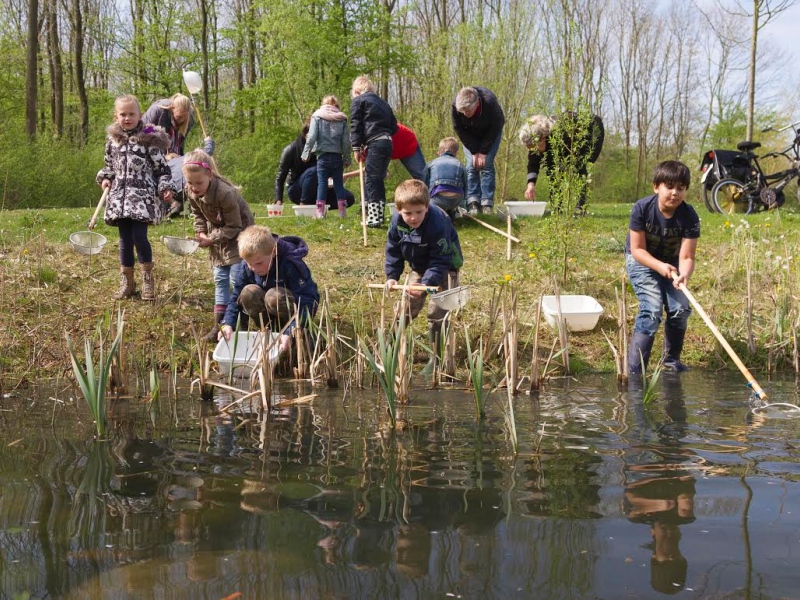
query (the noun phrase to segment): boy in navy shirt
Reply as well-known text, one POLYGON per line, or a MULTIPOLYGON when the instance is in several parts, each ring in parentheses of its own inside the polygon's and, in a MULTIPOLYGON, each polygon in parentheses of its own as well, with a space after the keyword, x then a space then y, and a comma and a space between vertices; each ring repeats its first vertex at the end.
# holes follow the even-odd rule
MULTIPOLYGON (((407 261, 412 269, 407 283, 439 287, 442 291, 458 285, 459 270, 463 262, 458 236, 447 214, 436 206, 430 207, 429 189, 422 181, 408 180, 400 184, 395 191, 395 205, 397 212, 391 220, 385 252, 386 287, 391 289, 402 275, 407 261)), ((443 320, 448 312, 430 301, 428 308, 429 338, 431 342, 431 357, 425 372, 433 371, 436 359, 436 350, 443 320)), ((425 292, 408 289, 410 314, 412 319, 419 314, 425 299, 425 292)))
POLYGON ((629 349, 629 373, 637 374, 647 367, 656 332, 662 319, 662 310, 666 310, 664 367, 676 371, 688 370, 680 360, 690 310, 688 298, 678 289, 679 284, 687 283, 694 269, 697 242, 700 235, 700 223, 697 212, 684 201, 690 184, 690 171, 683 163, 676 161, 664 161, 656 166, 653 177, 654 194, 637 201, 632 210, 626 244, 626 267, 629 279, 640 304, 629 349))

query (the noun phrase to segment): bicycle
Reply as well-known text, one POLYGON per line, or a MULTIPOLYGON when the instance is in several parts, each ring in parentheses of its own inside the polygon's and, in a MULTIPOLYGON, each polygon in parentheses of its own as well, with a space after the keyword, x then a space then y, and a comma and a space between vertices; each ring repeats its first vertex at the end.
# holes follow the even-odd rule
MULTIPOLYGON (((795 136, 791 145, 781 152, 772 152, 759 157, 753 151, 762 145, 758 142, 741 142, 737 145, 742 157, 750 167, 746 173, 740 171, 737 177, 722 178, 712 187, 711 198, 715 211, 724 214, 750 214, 754 212, 779 208, 785 204, 785 188, 793 182, 800 181, 800 129, 794 130, 795 136), (760 164, 762 159, 782 157, 789 161, 791 167, 774 173, 765 173, 760 164)), ((777 130, 769 127, 762 132, 773 131, 781 132, 796 126, 799 122, 777 130)), ((795 188, 795 194, 800 202, 800 194, 795 188)))

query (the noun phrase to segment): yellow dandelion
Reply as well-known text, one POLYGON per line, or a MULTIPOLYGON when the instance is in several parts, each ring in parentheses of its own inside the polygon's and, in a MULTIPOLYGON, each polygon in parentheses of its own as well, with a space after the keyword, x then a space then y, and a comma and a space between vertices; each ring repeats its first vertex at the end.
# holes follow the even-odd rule
POLYGON ((504 280, 507 282, 511 280, 512 278, 510 274, 506 274, 504 277, 504 280))
POLYGON ((534 252, 530 252, 532 253, 529 253, 529 258, 536 258, 536 254, 534 252))
POLYGON ((731 227, 731 222, 727 220, 726 220, 724 224, 725 227, 731 227))

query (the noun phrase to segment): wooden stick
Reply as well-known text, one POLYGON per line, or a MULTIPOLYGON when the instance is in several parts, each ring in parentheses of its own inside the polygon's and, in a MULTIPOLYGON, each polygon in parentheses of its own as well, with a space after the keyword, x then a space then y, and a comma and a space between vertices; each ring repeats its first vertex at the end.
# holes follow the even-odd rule
MULTIPOLYGON (((705 311, 685 285, 682 282, 678 287, 685 295, 694 308, 700 315, 719 342, 739 369, 756 395, 761 399, 767 399, 767 395, 717 328, 705 311)), ((672 272, 673 279, 677 279, 678 273, 672 272)))
MULTIPOLYGON (((429 293, 436 293, 440 291, 438 287, 434 286, 418 285, 419 284, 406 285, 396 284, 392 286, 391 290, 406 290, 423 291, 429 293)), ((367 286, 368 288, 379 289, 385 288, 385 284, 368 284, 367 286)))
POLYGON ((364 167, 363 161, 358 162, 359 166, 360 189, 361 197, 362 231, 363 229, 363 241, 364 247, 368 247, 367 226, 367 210, 365 194, 364 167))
POLYGON ((460 213, 465 217, 483 226, 488 229, 505 237, 516 243, 520 243, 520 239, 517 238, 509 234, 504 231, 486 223, 476 218, 465 211, 460 213))
POLYGON ((194 94, 190 94, 191 98, 192 104, 194 108, 203 133, 204 138, 208 137, 206 130, 199 107, 197 103, 194 98, 194 94))
POLYGON ((507 220, 507 254, 507 261, 511 261, 512 257, 512 248, 511 244, 512 240, 512 216, 509 211, 506 216, 507 220))
POLYGON ((89 230, 93 230, 97 223, 98 216, 101 209, 105 204, 111 187, 107 187, 109 188, 104 189, 100 199, 97 205, 93 215, 89 222, 87 226, 89 230))

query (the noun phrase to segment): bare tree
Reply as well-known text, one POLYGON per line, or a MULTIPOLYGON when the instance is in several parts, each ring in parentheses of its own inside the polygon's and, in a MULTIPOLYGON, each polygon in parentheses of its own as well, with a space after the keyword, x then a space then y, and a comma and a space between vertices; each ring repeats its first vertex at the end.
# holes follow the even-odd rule
POLYGON ((34 140, 37 132, 37 102, 38 84, 37 80, 38 68, 38 53, 39 49, 38 38, 39 31, 38 22, 39 11, 38 0, 28 0, 27 31, 26 99, 26 129, 29 139, 34 140))

